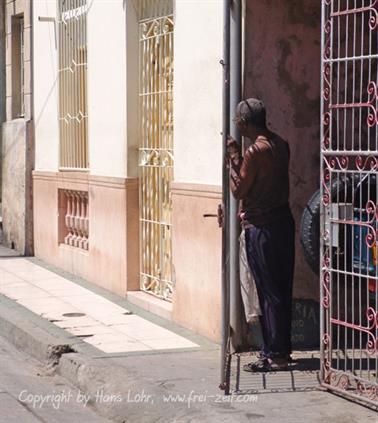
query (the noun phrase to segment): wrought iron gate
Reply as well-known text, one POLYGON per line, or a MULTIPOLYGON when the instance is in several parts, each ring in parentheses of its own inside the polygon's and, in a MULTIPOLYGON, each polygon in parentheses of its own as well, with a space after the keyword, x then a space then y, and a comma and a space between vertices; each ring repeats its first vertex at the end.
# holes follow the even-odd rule
POLYGON ((378 405, 378 293, 377 289, 378 271, 377 245, 378 235, 378 176, 378 0, 322 0, 322 73, 321 187, 322 191, 321 220, 321 281, 321 382, 330 389, 378 405))
POLYGON ((141 145, 139 155, 140 181, 140 235, 141 239, 140 248, 140 285, 141 289, 168 300, 171 300, 172 288, 171 237, 171 202, 170 183, 173 179, 173 31, 174 27, 172 15, 147 20, 140 22, 140 139, 141 145))

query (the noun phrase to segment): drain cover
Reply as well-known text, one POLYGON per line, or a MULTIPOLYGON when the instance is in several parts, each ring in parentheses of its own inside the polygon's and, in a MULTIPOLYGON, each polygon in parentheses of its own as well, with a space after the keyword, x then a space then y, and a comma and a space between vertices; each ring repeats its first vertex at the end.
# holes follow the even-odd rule
POLYGON ((66 317, 81 317, 87 315, 84 313, 77 312, 74 312, 70 313, 64 313, 63 316, 66 317))

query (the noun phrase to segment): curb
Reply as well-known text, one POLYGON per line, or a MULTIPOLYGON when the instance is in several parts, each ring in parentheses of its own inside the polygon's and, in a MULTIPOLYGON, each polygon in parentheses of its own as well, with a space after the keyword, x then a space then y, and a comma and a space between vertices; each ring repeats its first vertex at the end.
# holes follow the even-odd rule
MULTIPOLYGON (((148 393, 159 397, 167 391, 160 382, 147 377, 141 378, 136 368, 131 365, 123 366, 116 363, 117 356, 107 357, 99 355, 99 351, 73 336, 69 336, 65 331, 39 316, 0 293, 0 335, 20 350, 36 359, 52 374, 56 373, 65 379, 77 389, 79 394, 88 398, 88 403, 99 415, 116 422, 122 423, 131 422, 148 423, 152 421, 159 421, 162 417, 160 407, 149 407, 147 416, 142 415, 139 406, 123 401, 115 401, 97 400, 98 396, 118 396, 127 397, 128 392, 143 392, 148 386, 148 393)), ((166 404, 167 410, 171 409, 170 414, 174 415, 172 408, 175 404, 166 404)), ((134 353, 128 357, 135 359, 138 353, 134 353)), ((164 355, 165 351, 160 351, 158 355, 164 355)), ((183 411, 187 412, 185 406, 183 411)))
MULTIPOLYGON (((0 335, 17 348, 35 359, 48 369, 55 372, 64 378, 86 395, 93 396, 97 390, 106 390, 104 383, 104 375, 107 371, 102 364, 95 363, 81 351, 85 350, 80 347, 81 340, 77 341, 63 336, 55 336, 46 328, 41 327, 44 322, 35 320, 41 318, 4 296, 0 294, 0 335)), ((102 416, 122 423, 124 419, 115 409, 90 401, 91 406, 102 416)))
POLYGON ((73 346, 69 343, 67 339, 57 338, 32 323, 21 318, 20 313, 15 310, 14 307, 0 307, 0 334, 17 348, 26 352, 43 363, 49 365, 57 365, 62 354, 74 351, 73 346))
MULTIPOLYGON (((99 395, 109 395, 117 386, 128 385, 133 378, 128 376, 127 381, 123 382, 119 380, 114 380, 114 375, 111 369, 117 369, 117 366, 111 365, 105 365, 89 358, 79 353, 69 353, 61 356, 55 372, 67 380, 79 390, 79 393, 82 393, 88 397, 88 404, 100 415, 116 422, 123 423, 131 421, 125 418, 124 410, 118 408, 116 403, 100 402, 94 399, 99 395), (111 382, 109 380, 109 374, 113 374, 111 382)), ((132 421, 140 421, 136 415, 136 420, 132 421)))
MULTIPOLYGON (((149 406, 142 414, 137 402, 129 399, 129 393, 138 395, 147 389, 148 394, 160 398, 171 389, 165 386, 164 379, 171 377, 168 373, 163 379, 139 374, 138 369, 138 351, 108 355, 56 325, 45 318, 33 312, 5 295, 0 294, 0 335, 18 349, 37 360, 50 375, 57 374, 64 378, 76 388, 78 394, 86 397, 91 408, 104 417, 120 423, 131 422, 148 423, 152 421, 160 421, 162 417, 160 407, 149 406), (122 401, 114 400, 109 401, 105 398, 120 397, 122 401)), ((150 313, 97 287, 89 286, 87 282, 47 266, 32 258, 31 261, 54 272, 115 303, 153 323, 165 328, 198 344, 198 348, 181 349, 177 350, 170 348, 166 350, 146 351, 143 355, 147 363, 157 356, 164 362, 165 354, 194 353, 205 351, 209 353, 218 352, 218 345, 200 336, 150 313)), ((173 408, 177 404, 163 404, 173 418, 176 412, 173 408)), ((180 413, 187 414, 187 407, 180 404, 180 413)))
MULTIPOLYGON (((52 334, 52 323, 43 321, 40 316, 36 315, 8 298, 0 294, 0 335, 13 345, 19 350, 32 357, 42 364, 47 370, 55 372, 64 378, 86 395, 92 396, 96 390, 106 390, 103 375, 107 373, 102 364, 96 363, 84 353, 85 349, 80 345, 82 341, 63 336, 52 334)), ((91 402, 92 407, 103 417, 121 422, 125 420, 111 407, 100 406, 95 402, 91 402)), ((56 333, 64 330, 58 328, 54 328, 56 333)))

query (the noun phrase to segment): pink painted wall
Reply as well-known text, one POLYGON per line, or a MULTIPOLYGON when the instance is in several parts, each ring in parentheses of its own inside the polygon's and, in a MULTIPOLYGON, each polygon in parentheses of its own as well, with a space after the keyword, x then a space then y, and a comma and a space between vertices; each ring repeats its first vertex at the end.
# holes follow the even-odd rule
POLYGON ((294 289, 294 297, 319 299, 318 279, 313 273, 305 261, 299 241, 300 220, 303 210, 311 196, 319 186, 319 133, 320 81, 320 42, 321 2, 314 0, 247 0, 246 23, 245 97, 257 97, 263 100, 267 108, 269 126, 289 142, 291 150, 291 165, 290 169, 291 187, 290 200, 297 227, 296 262, 294 289))

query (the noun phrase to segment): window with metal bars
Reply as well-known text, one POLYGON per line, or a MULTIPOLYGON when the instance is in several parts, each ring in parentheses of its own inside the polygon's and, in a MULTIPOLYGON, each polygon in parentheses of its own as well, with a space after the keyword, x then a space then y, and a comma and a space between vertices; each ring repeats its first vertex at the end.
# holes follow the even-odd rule
POLYGON ((25 81, 24 49, 24 19, 23 14, 12 16, 11 22, 12 50, 12 118, 14 119, 24 117, 25 113, 24 101, 25 81))
POLYGON ((87 109, 87 0, 58 0, 58 45, 59 99, 59 118, 60 152, 59 166, 61 170, 87 170, 89 166, 88 148, 87 109))
POLYGON ((139 138, 140 142, 139 155, 140 233, 140 289, 171 302, 173 293, 172 240, 172 200, 170 188, 170 184, 173 180, 174 154, 173 147, 173 108, 174 50, 173 46, 174 38, 174 23, 172 14, 150 18, 144 18, 149 15, 154 16, 163 11, 173 12, 173 2, 158 1, 154 2, 146 1, 140 3, 142 19, 139 24, 139 53, 140 57, 139 80, 139 138))

